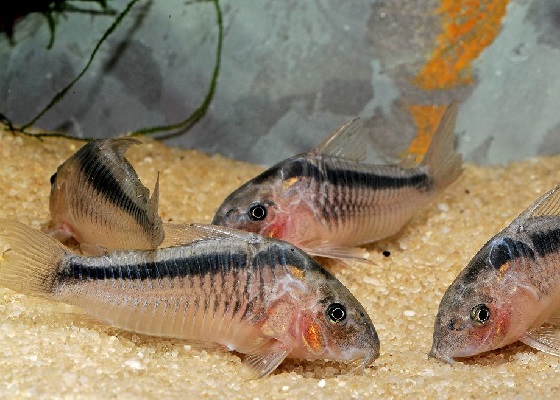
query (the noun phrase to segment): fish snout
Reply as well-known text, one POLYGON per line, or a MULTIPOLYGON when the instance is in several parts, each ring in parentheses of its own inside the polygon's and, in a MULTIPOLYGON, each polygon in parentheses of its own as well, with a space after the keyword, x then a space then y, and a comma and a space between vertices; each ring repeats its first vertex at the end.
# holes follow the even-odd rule
POLYGON ((373 325, 368 325, 368 337, 367 341, 368 345, 364 352, 363 351, 364 355, 362 364, 364 368, 370 365, 379 357, 380 353, 380 341, 376 331, 373 325))
POLYGON ((443 350, 446 346, 442 345, 442 342, 435 338, 434 339, 431 350, 428 354, 429 359, 430 358, 434 358, 449 364, 453 364, 456 362, 455 361, 449 353, 443 350))

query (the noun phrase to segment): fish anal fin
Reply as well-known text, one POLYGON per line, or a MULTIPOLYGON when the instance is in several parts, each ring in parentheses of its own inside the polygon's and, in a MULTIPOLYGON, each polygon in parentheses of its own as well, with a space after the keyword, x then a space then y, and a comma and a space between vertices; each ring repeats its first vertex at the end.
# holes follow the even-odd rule
POLYGON ((291 352, 291 348, 281 342, 274 339, 266 342, 256 351, 247 355, 243 360, 243 364, 247 366, 249 370, 249 379, 261 378, 266 376, 279 366, 290 353, 291 352))
POLYGON ((560 328, 556 326, 541 326, 527 331, 520 341, 538 350, 555 356, 560 357, 560 328))
POLYGON ((367 152, 366 139, 366 130, 363 121, 358 118, 356 118, 351 121, 339 127, 332 133, 317 147, 310 151, 311 154, 318 155, 325 155, 343 158, 359 162, 365 160, 367 152))

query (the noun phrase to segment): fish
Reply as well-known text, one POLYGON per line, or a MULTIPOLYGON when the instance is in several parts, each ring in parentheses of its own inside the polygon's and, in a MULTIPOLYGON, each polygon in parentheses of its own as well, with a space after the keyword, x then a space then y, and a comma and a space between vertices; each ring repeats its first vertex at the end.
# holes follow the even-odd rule
POLYGON ((49 204, 52 226, 48 233, 59 240, 64 241, 73 238, 85 248, 97 246, 102 249, 137 249, 146 250, 155 248, 162 242, 164 235, 161 218, 158 213, 159 191, 159 175, 151 198, 149 198, 149 191, 141 182, 136 172, 124 155, 129 147, 142 142, 132 138, 113 138, 105 140, 94 140, 85 145, 61 165, 50 179, 51 185, 49 204))
POLYGON ((188 236, 192 241, 188 244, 151 250, 119 250, 100 256, 83 256, 72 252, 57 240, 16 221, 0 220, 0 245, 4 246, 0 271, 0 285, 21 293, 67 304, 81 308, 94 319, 121 329, 154 336, 180 339, 197 344, 205 344, 242 353, 250 378, 265 377, 288 357, 310 359, 327 359, 343 361, 363 360, 362 369, 371 364, 379 355, 380 344, 376 330, 366 310, 342 283, 304 252, 285 242, 227 228, 198 225, 182 227, 190 232, 181 235, 180 240, 188 236))
POLYGON ((361 119, 356 119, 338 128, 317 147, 306 153, 296 155, 280 162, 244 184, 227 196, 215 213, 212 224, 245 230, 273 238, 285 240, 303 249, 311 255, 335 258, 363 258, 358 246, 373 242, 397 234, 415 213, 441 191, 457 179, 462 174, 462 155, 454 151, 454 130, 457 113, 457 103, 452 103, 444 113, 422 162, 411 165, 409 158, 395 165, 375 165, 363 163, 366 156, 365 139, 366 130, 361 119))
POLYGON ((456 278, 446 291, 440 303, 434 325, 433 340, 430 356, 448 363, 453 363, 456 358, 468 357, 501 348, 518 340, 531 347, 560 357, 560 184, 542 196, 481 248, 456 278))

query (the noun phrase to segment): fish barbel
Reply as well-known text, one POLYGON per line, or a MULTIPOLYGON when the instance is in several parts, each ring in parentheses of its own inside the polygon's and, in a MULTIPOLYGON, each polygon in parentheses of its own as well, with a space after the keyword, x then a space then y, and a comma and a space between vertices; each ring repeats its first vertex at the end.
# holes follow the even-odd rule
POLYGON ((159 179, 149 200, 149 190, 143 186, 132 166, 123 155, 130 146, 141 142, 132 138, 115 138, 106 140, 95 140, 86 144, 72 156, 58 167, 57 171, 51 178, 50 211, 54 226, 48 233, 62 241, 73 237, 80 243, 112 249, 153 249, 161 243, 164 235, 161 219, 158 214, 159 179))
POLYGON ((364 368, 379 356, 379 340, 373 324, 364 308, 343 284, 302 251, 285 242, 224 228, 198 225, 185 227, 193 241, 185 245, 148 251, 123 250, 96 257, 81 256, 71 252, 58 241, 15 221, 0 220, 0 243, 8 247, 2 255, 0 285, 24 294, 37 296, 79 307, 94 317, 116 327, 148 335, 177 338, 198 343, 214 343, 247 355, 244 361, 254 376, 261 377, 270 373, 287 357, 310 359, 362 360, 364 368))
POLYGON ((212 223, 257 233, 266 236, 286 240, 313 255, 338 258, 351 257, 361 257, 354 247, 390 236, 398 232, 412 217, 418 209, 426 204, 438 193, 458 178, 462 171, 462 156, 453 150, 457 106, 454 102, 445 112, 422 162, 414 167, 409 166, 409 159, 398 165, 370 165, 363 162, 366 154, 364 136, 366 131, 361 121, 357 119, 337 129, 321 144, 310 152, 292 157, 277 164, 241 186, 227 197, 216 212, 212 223))
POLYGON ((440 304, 435 322, 432 348, 429 355, 452 364, 454 357, 467 357, 502 347, 518 340, 537 349, 560 357, 560 185, 540 198, 509 225, 484 245, 446 291, 440 304))

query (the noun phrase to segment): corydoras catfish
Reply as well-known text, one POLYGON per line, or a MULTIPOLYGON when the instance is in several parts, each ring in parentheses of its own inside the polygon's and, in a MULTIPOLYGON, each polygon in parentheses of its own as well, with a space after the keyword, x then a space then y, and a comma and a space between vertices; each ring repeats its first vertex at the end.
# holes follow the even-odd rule
POLYGON ((539 199, 504 229, 486 243, 454 281, 443 296, 436 318, 430 356, 452 363, 454 357, 467 357, 502 347, 519 340, 530 346, 560 357, 560 185, 539 199))
POLYGON ((72 156, 58 167, 57 171, 51 178, 50 211, 54 226, 49 234, 62 241, 74 236, 79 243, 93 245, 111 249, 153 249, 161 243, 164 236, 161 219, 158 214, 158 180, 150 200, 148 188, 143 186, 133 167, 123 155, 130 146, 141 142, 132 138, 115 138, 106 140, 95 140, 86 144, 72 156))
POLYGON ((287 357, 310 359, 363 360, 363 368, 373 362, 379 355, 379 341, 374 326, 364 308, 343 284, 306 254, 288 243, 226 228, 205 226, 190 226, 180 239, 190 236, 192 242, 180 246, 161 248, 149 251, 123 250, 96 257, 79 256, 71 252, 58 241, 15 221, 0 220, 0 243, 8 249, 3 253, 0 271, 0 285, 24 294, 36 296, 80 307, 94 317, 116 327, 149 335, 178 338, 199 343, 213 343, 247 355, 244 361, 254 376, 261 377, 271 372, 287 357))
POLYGON ((360 253, 354 247, 390 236, 398 232, 412 217, 418 209, 426 204, 438 193, 458 178, 462 171, 462 156, 454 151, 454 129, 458 105, 452 104, 445 112, 421 163, 411 167, 407 159, 398 165, 370 165, 363 162, 366 155, 364 136, 366 131, 361 120, 357 119, 337 129, 319 146, 307 153, 294 156, 277 164, 241 186, 226 198, 215 214, 212 224, 237 228, 288 241, 314 255, 337 258, 358 257, 360 253))

